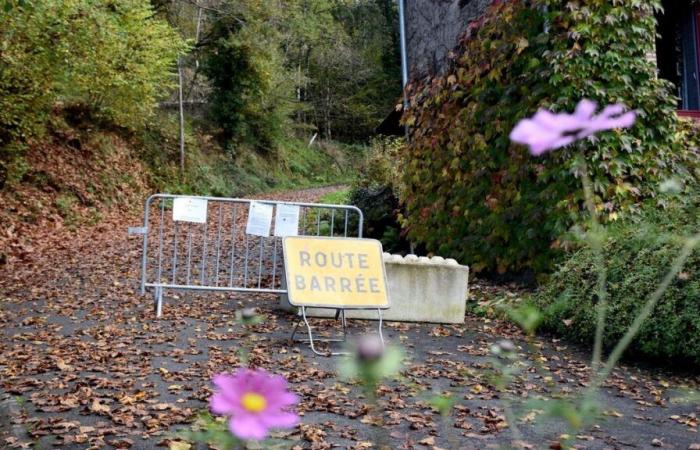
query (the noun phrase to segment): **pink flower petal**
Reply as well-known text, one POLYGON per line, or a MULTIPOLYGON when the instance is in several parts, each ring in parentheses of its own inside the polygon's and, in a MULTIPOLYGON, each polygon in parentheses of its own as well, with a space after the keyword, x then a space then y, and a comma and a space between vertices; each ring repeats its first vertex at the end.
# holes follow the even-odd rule
POLYGON ((290 427, 298 424, 299 418, 295 413, 283 410, 298 402, 298 396, 288 391, 288 382, 283 376, 273 375, 262 369, 255 370, 241 369, 233 375, 220 374, 214 377, 213 382, 218 389, 210 399, 210 409, 215 414, 230 416, 229 427, 233 434, 242 439, 260 440, 266 438, 269 427, 290 427), (253 393, 263 396, 265 400, 264 408, 260 411, 250 411, 242 404, 242 398, 248 393, 253 393))
POLYGON ((599 114, 595 116, 596 103, 590 100, 583 99, 578 104, 573 114, 563 113, 556 114, 541 108, 532 118, 521 120, 513 129, 509 138, 514 142, 529 146, 530 153, 536 156, 565 146, 601 131, 617 128, 626 128, 632 126, 636 119, 636 113, 632 111, 624 113, 625 107, 621 104, 608 105, 599 114))
POLYGON ((258 417, 252 415, 242 414, 231 418, 229 422, 229 428, 233 435, 244 440, 262 440, 266 438, 268 433, 268 429, 258 417))
POLYGON ((220 415, 231 415, 240 409, 240 402, 233 401, 228 397, 220 393, 214 393, 210 399, 210 409, 212 413, 220 415))
POLYGON ((585 126, 586 120, 582 120, 574 116, 567 114, 555 114, 547 110, 540 109, 533 117, 532 120, 539 124, 541 128, 550 130, 552 132, 571 132, 582 128, 585 126))
POLYGON ((273 396, 271 395, 267 397, 268 404, 268 408, 273 409, 279 409, 296 404, 299 400, 297 396, 294 394, 286 392, 281 393, 273 396))
POLYGON ((574 113, 575 117, 579 120, 584 121, 590 120, 597 108, 596 102, 586 99, 582 99, 578 104, 576 108, 574 113))
POLYGON ((515 142, 530 146, 535 145, 535 146, 544 145, 558 138, 560 133, 556 132, 544 127, 530 119, 525 119, 518 123, 511 133, 510 138, 515 142))

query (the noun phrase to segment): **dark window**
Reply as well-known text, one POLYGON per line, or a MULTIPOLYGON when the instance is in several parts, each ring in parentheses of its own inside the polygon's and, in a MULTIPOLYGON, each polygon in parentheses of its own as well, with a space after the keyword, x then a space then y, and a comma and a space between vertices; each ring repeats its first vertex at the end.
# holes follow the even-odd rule
POLYGON ((699 61, 698 55, 699 39, 698 26, 700 22, 698 18, 700 10, 697 5, 691 5, 690 1, 682 2, 677 0, 663 1, 664 13, 658 16, 659 36, 656 43, 657 61, 659 72, 659 76, 672 82, 676 87, 679 100, 679 109, 686 110, 700 110, 700 82, 698 73, 699 61))

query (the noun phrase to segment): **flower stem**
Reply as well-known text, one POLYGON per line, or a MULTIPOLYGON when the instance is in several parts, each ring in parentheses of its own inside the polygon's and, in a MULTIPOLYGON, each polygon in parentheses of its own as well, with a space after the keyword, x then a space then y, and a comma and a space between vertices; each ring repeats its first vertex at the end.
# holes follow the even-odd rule
POLYGON ((651 314, 656 305, 675 278, 682 269, 685 263, 700 242, 700 233, 693 236, 687 240, 680 253, 676 258, 664 278, 653 293, 651 294, 632 324, 625 334, 616 345, 612 351, 603 369, 594 382, 593 387, 594 389, 606 379, 610 374, 626 349, 639 331, 643 323, 651 314))
POLYGON ((599 370, 602 357, 602 353, 603 337, 608 306, 606 285, 607 281, 607 271, 605 265, 603 250, 603 243, 605 239, 605 234, 603 229, 600 224, 595 205, 592 183, 588 173, 588 169, 583 151, 581 151, 579 167, 581 172, 585 204, 589 212, 590 220, 590 230, 588 236, 588 240, 594 255, 594 264, 597 277, 595 292, 598 300, 597 309, 597 317, 592 360, 591 366, 593 377, 596 376, 599 370))

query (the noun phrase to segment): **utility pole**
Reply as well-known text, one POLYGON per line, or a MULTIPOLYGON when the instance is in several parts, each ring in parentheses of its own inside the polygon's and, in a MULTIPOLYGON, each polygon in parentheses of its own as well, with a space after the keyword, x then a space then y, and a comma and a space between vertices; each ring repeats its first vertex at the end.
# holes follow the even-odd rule
MULTIPOLYGON (((398 0, 399 12, 399 24, 400 40, 401 62, 402 78, 403 100, 403 112, 407 111, 409 104, 406 88, 408 81, 408 70, 407 51, 406 38, 405 15, 405 0, 398 0)), ((408 125, 405 125, 405 133, 407 141, 409 140, 409 130, 408 125)))
POLYGON ((178 75, 179 83, 178 87, 179 97, 179 112, 180 134, 180 168, 181 176, 184 176, 185 166, 185 146, 184 117, 183 94, 183 78, 181 56, 178 56, 178 75))

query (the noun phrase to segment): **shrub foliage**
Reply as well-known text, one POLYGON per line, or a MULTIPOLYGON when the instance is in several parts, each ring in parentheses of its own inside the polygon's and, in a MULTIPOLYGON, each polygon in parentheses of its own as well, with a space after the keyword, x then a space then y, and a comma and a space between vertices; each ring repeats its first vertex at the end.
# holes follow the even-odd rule
MULTIPOLYGON (((683 243, 677 237, 697 232, 700 227, 699 203, 696 197, 694 206, 686 210, 648 213, 650 220, 643 222, 630 221, 612 226, 610 237, 604 248, 608 270, 609 311, 604 341, 607 346, 613 345, 626 331, 643 305, 665 275, 683 243)), ((700 366, 700 252, 696 249, 683 270, 666 292, 652 314, 644 323, 631 348, 632 352, 654 358, 684 360, 700 366)), ((571 255, 552 276, 536 297, 537 305, 545 311, 544 327, 576 341, 588 343, 592 342, 596 324, 595 291, 596 276, 593 252, 587 247, 571 255)))
POLYGON ((410 245, 403 234, 401 224, 401 218, 403 214, 399 200, 401 188, 400 178, 395 169, 395 162, 404 145, 404 139, 378 137, 373 140, 364 162, 360 168, 358 177, 355 181, 349 193, 349 203, 363 210, 365 227, 364 236, 382 241, 384 251, 394 253, 407 253, 410 249, 410 245))
POLYGON ((597 206, 607 221, 635 214, 642 200, 654 196, 657 184, 671 173, 690 182, 693 175, 685 168, 697 161, 697 154, 680 146, 684 139, 674 113, 676 101, 667 82, 656 77, 655 64, 647 58, 654 50, 656 1, 642 2, 633 0, 560 2, 544 0, 533 2, 495 2, 478 22, 470 25, 455 52, 447 73, 409 85, 410 107, 403 120, 412 130, 404 161, 408 234, 431 250, 466 261, 476 270, 549 270, 566 242, 561 238, 580 217, 582 202, 579 177, 573 162, 575 149, 564 149, 540 158, 531 158, 526 149, 510 143, 508 136, 516 122, 543 107, 561 111, 572 109, 580 98, 591 98, 601 104, 621 102, 639 111, 638 123, 632 129, 607 133, 595 141, 586 142, 584 150, 595 191, 597 206))
POLYGON ((95 114, 120 126, 131 128, 142 124, 152 111, 159 96, 165 92, 172 83, 172 68, 177 53, 185 49, 184 43, 167 23, 153 17, 153 11, 148 1, 130 0, 116 2, 105 0, 95 1, 83 0, 51 1, 27 2, 0 10, 0 91, 0 147, 12 141, 30 138, 42 132, 52 108, 63 106, 88 108, 95 114))

